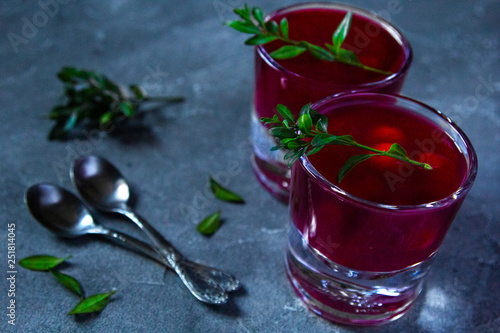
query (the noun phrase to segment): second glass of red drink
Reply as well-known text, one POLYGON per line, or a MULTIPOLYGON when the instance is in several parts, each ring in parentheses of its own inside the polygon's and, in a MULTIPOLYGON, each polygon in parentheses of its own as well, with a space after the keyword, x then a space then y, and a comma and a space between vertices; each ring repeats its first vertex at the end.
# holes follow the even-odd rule
POLYGON ((288 22, 290 39, 305 40, 310 43, 321 46, 332 41, 332 35, 348 11, 352 13, 351 27, 341 47, 356 53, 362 64, 393 73, 388 75, 370 71, 340 62, 319 60, 306 52, 293 59, 275 60, 269 54, 284 45, 280 40, 256 47, 255 64, 255 93, 252 111, 252 141, 254 154, 252 159, 253 169, 258 179, 264 187, 276 197, 285 202, 288 201, 290 170, 283 162, 284 153, 280 151, 270 152, 270 148, 275 145, 275 139, 268 134, 268 128, 258 121, 262 117, 272 117, 278 104, 283 104, 298 112, 303 105, 314 102, 337 93, 351 91, 359 91, 399 93, 412 61, 412 51, 409 43, 399 30, 387 21, 371 12, 345 4, 325 3, 308 3, 287 7, 271 13, 265 20, 279 22, 285 17, 288 22))

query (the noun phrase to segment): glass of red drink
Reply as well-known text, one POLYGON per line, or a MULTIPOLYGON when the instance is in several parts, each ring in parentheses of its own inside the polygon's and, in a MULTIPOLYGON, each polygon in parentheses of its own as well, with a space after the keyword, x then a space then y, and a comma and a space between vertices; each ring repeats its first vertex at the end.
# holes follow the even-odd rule
POLYGON ((271 117, 275 112, 277 104, 283 104, 298 112, 303 105, 316 101, 337 93, 351 91, 361 91, 399 93, 412 61, 412 51, 409 43, 399 30, 382 18, 371 12, 344 4, 326 3, 310 3, 290 6, 273 12, 265 19, 279 22, 285 16, 288 20, 291 40, 304 40, 320 46, 331 42, 332 35, 348 11, 353 13, 351 27, 342 47, 356 53, 360 61, 365 65, 393 73, 390 77, 339 62, 320 61, 307 52, 295 58, 284 60, 275 60, 268 54, 284 45, 281 41, 276 41, 256 47, 255 64, 255 93, 252 111, 252 141, 254 153, 252 159, 253 169, 258 179, 267 190, 283 201, 288 201, 290 170, 283 162, 283 151, 270 152, 270 148, 275 145, 274 139, 267 133, 268 128, 259 122, 260 117, 271 117))
POLYGON ((309 308, 321 316, 340 323, 358 325, 374 325, 397 319, 407 311, 422 289, 425 274, 457 212, 474 181, 477 171, 477 158, 471 143, 462 131, 444 115, 430 107, 409 98, 393 95, 368 93, 338 94, 315 103, 313 108, 329 117, 329 133, 337 135, 351 134, 358 143, 380 149, 388 149, 391 144, 397 142, 405 149, 411 159, 430 164, 434 169, 425 170, 389 157, 374 157, 357 165, 338 184, 336 180, 339 169, 350 156, 369 153, 359 148, 337 145, 325 146, 319 153, 302 158, 292 166, 289 206, 291 218, 286 255, 287 274, 296 292, 309 308))

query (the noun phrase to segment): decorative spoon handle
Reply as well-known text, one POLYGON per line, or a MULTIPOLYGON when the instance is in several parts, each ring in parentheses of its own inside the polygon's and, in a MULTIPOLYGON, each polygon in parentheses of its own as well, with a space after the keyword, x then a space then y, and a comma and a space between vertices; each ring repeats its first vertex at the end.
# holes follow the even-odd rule
POLYGON ((124 209, 117 209, 114 211, 127 217, 137 225, 148 237, 152 241, 157 252, 165 258, 181 279, 185 285, 196 298, 201 301, 212 304, 222 304, 227 302, 228 296, 226 292, 230 289, 234 290, 239 286, 239 282, 233 278, 228 280, 226 278, 222 286, 217 282, 222 278, 228 277, 225 273, 211 268, 193 263, 184 258, 165 238, 144 219, 127 207, 124 209))
MULTIPOLYGON (((108 229, 100 226, 98 228, 94 228, 90 233, 101 235, 115 242, 144 255, 162 264, 168 268, 173 269, 172 265, 153 247, 149 244, 135 238, 131 236, 112 229, 108 229)), ((224 291, 229 292, 236 290, 239 286, 239 281, 231 275, 220 270, 184 259, 184 265, 189 266, 193 269, 199 270, 204 274, 213 279, 224 291)))

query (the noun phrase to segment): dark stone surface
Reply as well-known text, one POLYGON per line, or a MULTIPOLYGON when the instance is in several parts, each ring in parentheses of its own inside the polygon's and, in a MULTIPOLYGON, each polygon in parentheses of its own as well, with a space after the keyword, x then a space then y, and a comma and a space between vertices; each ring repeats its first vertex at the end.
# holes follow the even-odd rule
MULTIPOLYGON (((2 332, 332 332, 365 331, 326 322, 306 310, 296 298, 284 274, 283 256, 288 208, 272 199, 255 180, 248 162, 249 109, 253 90, 253 51, 242 44, 245 38, 220 24, 234 17, 228 10, 244 2, 231 0, 142 2, 122 0, 106 1, 71 1, 61 5, 44 24, 39 1, 16 1, 0 4, 0 162, 0 221, 2 237, 0 299, 2 332), (75 156, 89 153, 101 154, 115 163, 134 185, 138 197, 136 208, 187 256, 228 271, 239 277, 244 287, 223 307, 207 307, 191 297, 174 274, 134 253, 92 237, 71 241, 59 239, 37 224, 26 209, 23 198, 27 186, 46 180, 74 190, 66 173, 75 156), (54 75, 63 64, 100 70, 118 82, 145 84, 151 94, 179 94, 187 97, 186 103, 146 115, 140 129, 129 129, 107 137, 51 143, 45 139, 52 123, 45 119, 62 89, 54 75), (74 318, 65 315, 78 301, 49 275, 20 269, 16 276, 16 327, 7 324, 7 224, 15 223, 16 258, 42 253, 63 256, 72 254, 71 264, 63 270, 79 279, 88 295, 117 289, 108 307, 100 314, 74 318), (242 206, 222 203, 204 194, 209 173, 227 178, 229 186, 242 194, 248 203, 242 206), (197 220, 220 208, 225 224, 212 238, 202 237, 196 230, 197 220), (23 35, 24 20, 38 20, 40 27, 15 49, 7 34, 23 35)), ((413 308, 401 320, 369 331, 378 332, 498 332, 500 328, 499 210, 500 118, 500 44, 500 4, 497 0, 449 1, 406 1, 391 19, 410 39, 416 55, 403 92, 437 108, 456 120, 468 135, 477 150, 480 165, 478 178, 447 236, 427 278, 426 287, 413 308)), ((134 227, 118 219, 99 217, 102 223, 140 237, 134 227)), ((349 1, 376 12, 386 11, 394 1, 349 1)), ((250 1, 268 11, 296 1, 250 1)))

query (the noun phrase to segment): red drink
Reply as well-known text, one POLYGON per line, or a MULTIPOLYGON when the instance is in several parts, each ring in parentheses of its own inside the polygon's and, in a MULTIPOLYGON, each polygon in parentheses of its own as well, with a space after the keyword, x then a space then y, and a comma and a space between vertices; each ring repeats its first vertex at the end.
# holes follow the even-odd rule
POLYGON ((474 150, 461 130, 431 108, 409 99, 390 95, 370 94, 347 94, 324 100, 314 105, 316 110, 327 115, 329 119, 329 132, 337 135, 350 134, 361 144, 387 150, 393 142, 401 143, 411 158, 429 163, 434 170, 423 170, 387 157, 374 157, 354 167, 338 185, 336 179, 339 169, 349 157, 370 152, 353 147, 339 146, 327 146, 320 152, 293 164, 290 203, 291 225, 287 266, 289 274, 299 295, 314 309, 325 307, 335 310, 330 313, 322 309, 322 314, 333 320, 364 325, 379 323, 397 318, 407 310, 422 288, 422 279, 475 178, 477 166, 474 150), (321 289, 316 285, 318 280, 323 281, 321 289), (343 297, 332 297, 336 292, 343 297), (324 281, 329 281, 326 288, 324 281), (321 278, 310 278, 317 275, 321 278))
POLYGON ((254 170, 258 178, 269 191, 284 200, 288 200, 288 192, 289 172, 283 162, 282 153, 271 154, 269 150, 274 144, 273 138, 267 135, 267 129, 257 121, 262 117, 272 117, 278 104, 285 104, 292 110, 298 111, 304 105, 337 93, 352 91, 363 91, 396 93, 400 91, 412 60, 412 55, 409 43, 396 28, 386 21, 367 11, 346 5, 337 4, 314 3, 287 7, 272 14, 267 18, 278 22, 286 16, 290 29, 290 38, 297 40, 304 40, 320 46, 331 42, 332 36, 348 10, 354 12, 350 30, 342 47, 355 52, 363 64, 382 70, 393 72, 393 75, 386 76, 342 63, 317 60, 308 51, 293 59, 275 61, 268 54, 282 46, 282 42, 276 41, 256 48, 256 78, 252 135, 255 154, 254 163, 254 170))
MULTIPOLYGON (((356 52, 362 64, 397 74, 390 77, 340 62, 323 61, 313 57, 308 51, 297 57, 285 60, 273 60, 268 54, 286 44, 280 41, 275 41, 257 48, 256 65, 256 81, 255 104, 258 117, 273 117, 277 104, 283 104, 298 112, 303 105, 314 102, 337 93, 354 90, 358 91, 365 90, 380 92, 396 93, 400 91, 411 60, 411 50, 409 44, 395 38, 394 33, 384 29, 380 22, 375 22, 369 17, 353 14, 350 31, 341 47, 356 52), (299 82, 289 82, 288 78, 279 72, 275 72, 276 68, 289 72, 290 76, 297 78, 299 82), (264 63, 264 59, 273 64, 264 63)), ((277 22, 286 17, 290 27, 290 38, 294 40, 304 40, 320 46, 331 42, 333 33, 346 14, 346 9, 315 8, 305 5, 305 9, 283 10, 270 18, 277 22)))

